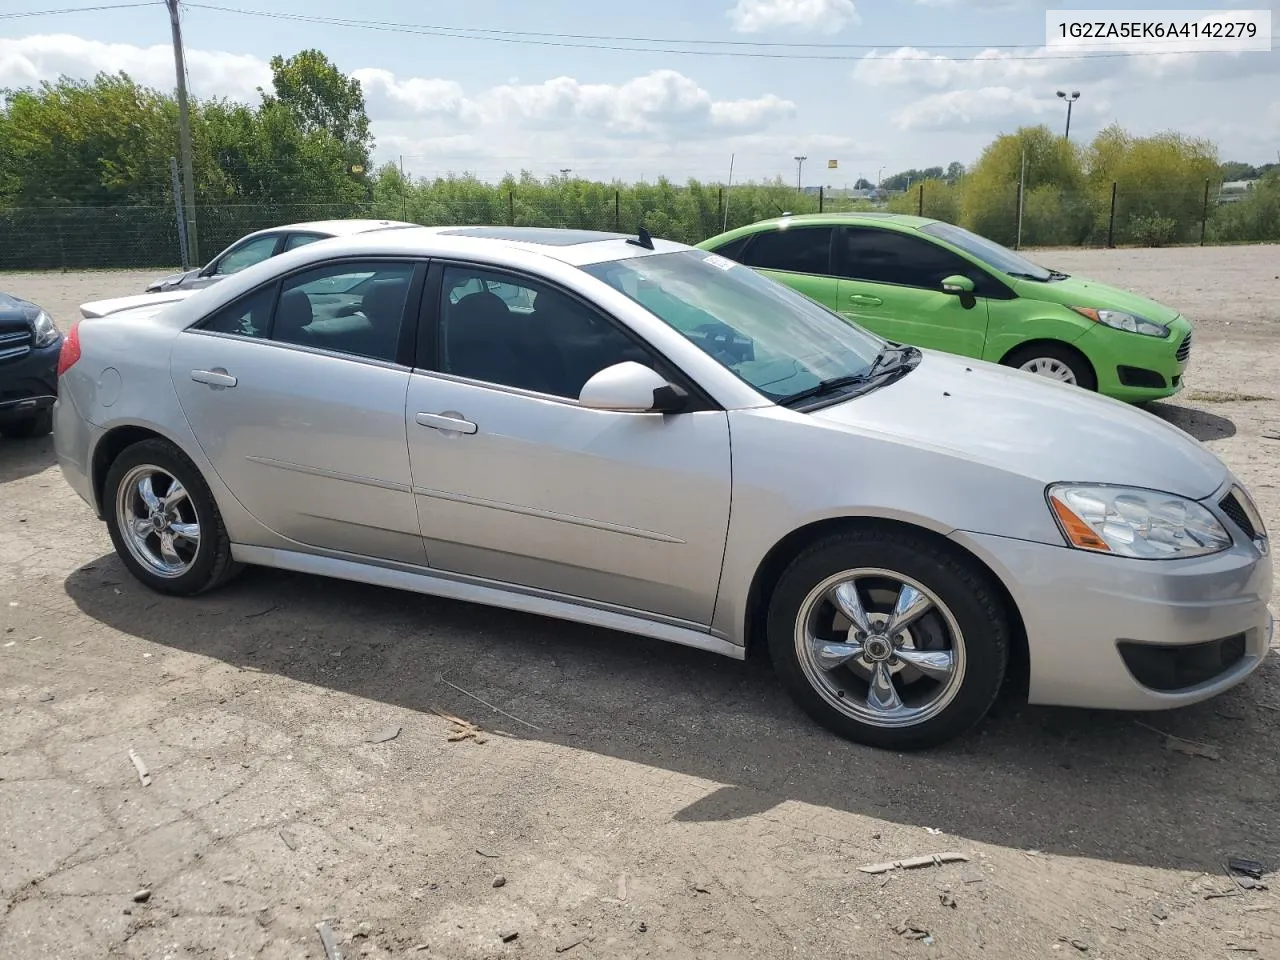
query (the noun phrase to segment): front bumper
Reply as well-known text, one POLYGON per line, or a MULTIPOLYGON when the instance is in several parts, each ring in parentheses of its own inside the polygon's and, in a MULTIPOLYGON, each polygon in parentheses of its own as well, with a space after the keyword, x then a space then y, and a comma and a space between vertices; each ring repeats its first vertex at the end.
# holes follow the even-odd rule
POLYGON ((1163 399, 1175 395, 1183 389, 1183 380, 1189 364, 1192 345, 1192 329, 1186 318, 1178 317, 1170 326, 1170 337, 1161 339, 1115 330, 1100 324, 1094 325, 1074 344, 1089 357, 1096 372, 1099 393, 1128 402, 1142 402, 1163 399))
POLYGON ((1230 525, 1235 542, 1229 550, 1212 556, 1174 561, 1146 561, 1091 554, 1084 551, 981 534, 957 533, 952 537, 988 563, 1010 590, 1026 628, 1030 660, 1030 703, 1100 709, 1155 710, 1177 707, 1208 699, 1242 682, 1261 664, 1272 643, 1273 621, 1268 605, 1272 592, 1272 560, 1230 525))
POLYGON ((57 397, 57 366, 62 340, 61 336, 48 346, 30 349, 22 355, 0 360, 0 422, 10 422, 26 419, 54 405, 57 397))

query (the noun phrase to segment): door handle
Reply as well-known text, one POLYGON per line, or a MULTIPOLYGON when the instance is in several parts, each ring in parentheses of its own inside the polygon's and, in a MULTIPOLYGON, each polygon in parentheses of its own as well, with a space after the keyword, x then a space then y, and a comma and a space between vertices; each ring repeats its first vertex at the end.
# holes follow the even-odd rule
POLYGON ((475 423, 463 419, 460 415, 444 414, 435 414, 420 412, 415 417, 416 422, 422 426, 443 431, 464 434, 475 434, 478 428, 475 423))
POLYGON ((216 388, 231 388, 236 386, 238 382, 237 378, 229 374, 223 369, 215 370, 192 370, 191 379, 196 382, 206 384, 216 388))
POLYGON ((848 299, 854 302, 865 305, 876 306, 880 305, 884 302, 879 298, 873 296, 858 294, 851 294, 848 299))

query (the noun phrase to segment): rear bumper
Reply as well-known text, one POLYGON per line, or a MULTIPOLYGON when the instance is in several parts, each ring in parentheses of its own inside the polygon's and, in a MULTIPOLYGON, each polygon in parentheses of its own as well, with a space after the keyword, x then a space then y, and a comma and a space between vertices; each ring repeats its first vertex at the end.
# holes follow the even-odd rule
POLYGON ((92 459, 94 447, 101 434, 100 430, 81 417, 69 395, 62 394, 54 406, 54 444, 57 461, 64 478, 72 488, 94 511, 98 519, 102 519, 92 481, 92 459))
POLYGON ((45 347, 31 349, 21 356, 0 361, 0 423, 26 419, 53 406, 57 398, 57 364, 62 342, 61 336, 51 344, 45 347))
POLYGON ((1268 606, 1272 591, 1272 560, 1230 526, 1237 541, 1232 548, 1213 556, 1177 561, 1144 561, 1096 555, 1072 549, 972 533, 954 534, 954 538, 987 562, 1008 586, 1026 627, 1030 660, 1029 699, 1031 703, 1099 709, 1161 710, 1206 700, 1242 682, 1260 666, 1272 643, 1273 619, 1268 606))

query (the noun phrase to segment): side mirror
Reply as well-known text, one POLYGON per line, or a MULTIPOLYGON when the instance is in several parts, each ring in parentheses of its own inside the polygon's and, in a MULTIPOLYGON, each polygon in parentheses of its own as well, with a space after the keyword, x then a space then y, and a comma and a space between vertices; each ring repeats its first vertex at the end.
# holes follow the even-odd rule
POLYGON ((206 278, 212 276, 216 273, 218 266, 218 261, 216 260, 210 262, 199 271, 198 276, 201 278, 206 278))
POLYGON ((586 408, 619 412, 650 413, 675 413, 685 408, 689 395, 668 381, 652 369, 634 361, 626 361, 599 371, 584 384, 579 396, 579 404, 586 408))
POLYGON ((973 294, 975 285, 971 278, 959 275, 952 275, 943 279, 942 284, 942 288, 944 292, 952 294, 973 294))

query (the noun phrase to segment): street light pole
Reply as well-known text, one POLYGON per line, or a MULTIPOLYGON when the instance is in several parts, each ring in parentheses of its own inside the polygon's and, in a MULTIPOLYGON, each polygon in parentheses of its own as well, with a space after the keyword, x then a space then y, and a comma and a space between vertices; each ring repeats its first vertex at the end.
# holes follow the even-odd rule
POLYGON ((1059 90, 1056 95, 1067 103, 1067 111, 1065 135, 1065 139, 1069 140, 1072 106, 1080 97, 1080 91, 1072 91, 1069 96, 1065 91, 1059 90))
POLYGON ((794 158, 797 162, 798 167, 797 174, 797 191, 798 193, 802 192, 802 171, 803 163, 807 158, 807 156, 797 156, 794 158))

